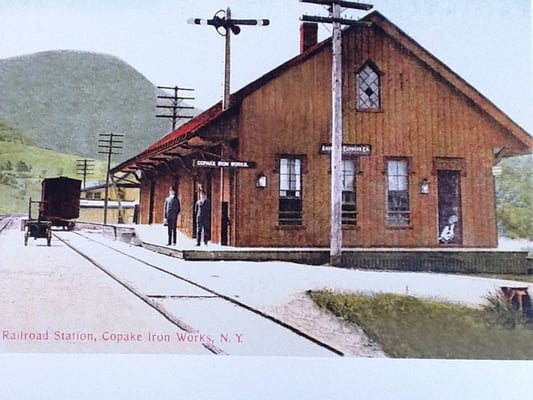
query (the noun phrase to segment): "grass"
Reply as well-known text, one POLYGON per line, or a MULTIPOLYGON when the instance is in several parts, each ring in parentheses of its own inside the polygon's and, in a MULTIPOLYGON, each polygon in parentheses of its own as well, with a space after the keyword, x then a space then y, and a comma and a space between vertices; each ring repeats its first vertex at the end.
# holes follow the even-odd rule
POLYGON ((310 292, 311 299, 320 307, 332 313, 348 323, 358 325, 370 338, 379 343, 385 353, 391 357, 400 358, 478 359, 497 359, 506 360, 533 359, 533 330, 522 324, 517 325, 511 329, 499 324, 497 316, 491 315, 488 309, 476 309, 464 306, 422 300, 414 297, 389 294, 382 294, 371 296, 341 294, 328 291, 310 292))

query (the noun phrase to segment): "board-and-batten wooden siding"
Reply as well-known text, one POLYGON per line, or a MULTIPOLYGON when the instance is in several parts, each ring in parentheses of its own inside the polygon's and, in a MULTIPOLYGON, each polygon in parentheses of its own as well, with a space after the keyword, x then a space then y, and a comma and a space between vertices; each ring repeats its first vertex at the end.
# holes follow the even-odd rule
MULTIPOLYGON (((344 246, 432 247, 438 245, 437 200, 437 178, 433 166, 434 157, 464 158, 461 182, 463 246, 492 247, 496 245, 492 168, 493 148, 509 141, 507 134, 467 98, 428 66, 378 28, 355 30, 343 37, 343 119, 345 143, 367 143, 372 145, 372 156, 360 158, 357 180, 357 197, 358 219, 357 229, 346 229, 343 233, 344 246), (409 157, 411 226, 407 229, 391 229, 385 225, 385 157, 409 157), (355 110, 355 74, 366 60, 371 60, 382 72, 382 109, 378 112, 359 112, 355 110), (418 194, 418 182, 425 178, 430 181, 430 195, 418 194)), ((239 228, 235 244, 244 246, 250 243, 266 246, 329 246, 329 157, 317 154, 320 143, 330 141, 330 76, 331 54, 328 46, 318 53, 269 82, 243 100, 237 129, 239 133, 239 159, 256 160, 258 171, 239 171, 237 180, 238 202, 234 211, 239 228), (280 154, 305 155, 303 180, 303 229, 284 229, 277 226, 279 176, 276 171, 276 157, 280 154), (259 170, 269 177, 267 189, 256 189, 254 183, 259 170)))

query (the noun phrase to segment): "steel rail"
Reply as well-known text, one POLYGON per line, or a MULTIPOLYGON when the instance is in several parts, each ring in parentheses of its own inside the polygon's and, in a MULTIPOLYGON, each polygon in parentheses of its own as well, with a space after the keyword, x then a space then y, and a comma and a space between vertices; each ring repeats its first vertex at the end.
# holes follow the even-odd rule
MULTIPOLYGON (((76 232, 69 232, 73 233, 98 244, 99 245, 110 249, 120 254, 142 263, 158 271, 169 275, 173 277, 205 291, 211 294, 270 321, 286 329, 291 331, 297 335, 310 341, 315 344, 328 350, 340 356, 345 356, 343 352, 326 343, 287 323, 254 307, 228 296, 214 290, 156 265, 124 252, 76 232)), ((94 264, 135 294, 148 304, 160 311, 148 297, 143 295, 123 282, 117 277, 105 270, 105 267, 101 266, 86 255, 58 237, 61 241, 94 264)), ((172 322, 172 317, 168 313, 164 312, 164 316, 172 322)))
MULTIPOLYGON (((104 266, 89 256, 89 255, 78 249, 56 234, 52 234, 59 240, 99 269, 111 278, 148 305, 153 308, 166 319, 180 329, 188 333, 198 333, 198 331, 191 327, 168 312, 156 302, 151 299, 151 296, 145 295, 111 272, 104 266)), ((214 345, 210 343, 202 343, 203 347, 217 355, 227 355, 225 352, 214 345)), ((102 244, 89 238, 91 240, 105 247, 115 250, 111 247, 102 244)), ((121 254, 128 255, 122 252, 119 252, 121 254)), ((79 235, 85 238, 85 236, 79 235)), ((71 232, 74 233, 79 234, 75 232, 71 232)))
POLYGON ((11 215, 2 215, 0 221, 0 232, 1 232, 10 227, 15 220, 15 218, 10 216, 11 215))

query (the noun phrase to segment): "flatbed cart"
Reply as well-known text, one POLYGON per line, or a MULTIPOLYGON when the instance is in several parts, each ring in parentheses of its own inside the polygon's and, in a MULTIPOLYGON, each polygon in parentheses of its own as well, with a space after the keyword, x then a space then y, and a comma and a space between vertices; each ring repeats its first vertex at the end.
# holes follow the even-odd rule
POLYGON ((24 245, 27 246, 29 237, 33 237, 35 240, 39 238, 47 238, 47 246, 51 246, 52 232, 52 221, 48 220, 43 220, 41 217, 41 210, 44 209, 44 201, 35 201, 30 198, 29 201, 28 219, 23 221, 24 239, 24 245), (32 218, 32 204, 39 204, 39 213, 37 219, 32 218))

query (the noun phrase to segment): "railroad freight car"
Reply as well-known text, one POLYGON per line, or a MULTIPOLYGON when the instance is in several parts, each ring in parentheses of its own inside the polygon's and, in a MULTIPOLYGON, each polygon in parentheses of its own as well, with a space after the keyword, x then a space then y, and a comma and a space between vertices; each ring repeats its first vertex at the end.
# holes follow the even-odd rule
POLYGON ((59 226, 70 229, 74 228, 74 222, 71 220, 79 217, 79 210, 81 181, 74 179, 63 177, 56 178, 47 178, 42 181, 41 200, 39 201, 29 199, 28 219, 22 220, 22 228, 24 232, 24 244, 28 246, 28 239, 32 236, 34 239, 43 238, 47 239, 47 245, 50 246, 52 237, 52 226, 59 226), (32 205, 38 205, 38 214, 37 218, 33 218, 32 205))
POLYGON ((39 213, 41 220, 46 220, 51 221, 53 226, 61 226, 71 228, 73 227, 73 222, 69 220, 79 218, 81 182, 81 180, 64 177, 43 179, 42 183, 41 200, 39 213))

